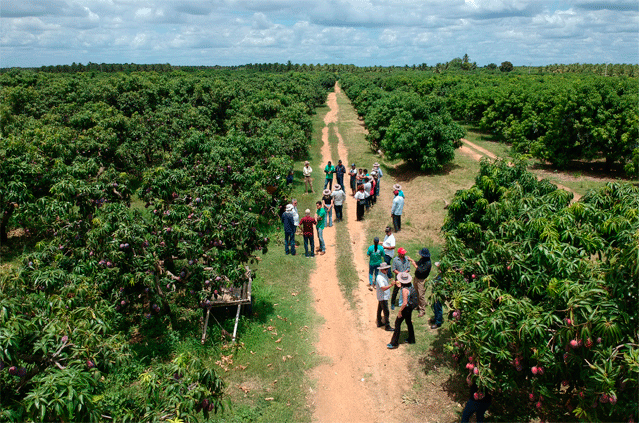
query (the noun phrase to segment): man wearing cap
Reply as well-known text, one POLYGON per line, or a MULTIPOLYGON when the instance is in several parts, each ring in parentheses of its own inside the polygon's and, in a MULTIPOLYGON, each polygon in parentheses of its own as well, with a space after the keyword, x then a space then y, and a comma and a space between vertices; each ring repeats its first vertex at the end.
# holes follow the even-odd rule
POLYGON ((313 226, 318 222, 311 215, 310 209, 305 209, 305 216, 300 220, 300 224, 302 228, 302 232, 304 240, 305 256, 308 257, 314 257, 314 235, 313 226))
POLYGON ((335 169, 336 179, 336 183, 340 185, 341 186, 343 186, 343 182, 344 174, 346 173, 346 169, 344 165, 342 164, 342 160, 338 160, 338 164, 335 169))
POLYGON ((376 278, 377 295, 378 305, 376 318, 377 322, 377 327, 381 327, 384 326, 386 331, 393 331, 393 329, 389 323, 389 312, 388 301, 390 297, 390 293, 389 289, 391 288, 388 277, 388 273, 390 266, 386 263, 381 263, 378 269, 379 273, 376 278), (383 314, 383 322, 382 319, 382 312, 383 314))
POLYGON ((295 235, 296 227, 294 223, 293 210, 293 205, 289 203, 286 207, 285 211, 282 215, 281 220, 283 224, 284 228, 285 236, 285 252, 288 256, 289 252, 293 255, 296 255, 295 248, 295 235))
POLYGON ((333 198, 335 213, 336 222, 342 221, 343 217, 343 204, 346 198, 346 195, 343 190, 341 184, 336 184, 333 191, 331 195, 333 198))
POLYGON ((415 278, 414 285, 417 290, 418 296, 418 308, 419 312, 418 317, 423 317, 425 314, 425 308, 426 304, 425 299, 425 279, 429 276, 431 269, 431 256, 428 248, 422 248, 418 253, 420 257, 419 261, 415 262, 411 257, 409 260, 415 268, 415 278))
POLYGON ((351 169, 349 170, 350 182, 350 186, 352 190, 352 196, 354 196, 356 192, 357 186, 357 173, 356 164, 352 162, 351 169))
POLYGON ((327 165, 324 170, 324 171, 326 175, 324 189, 328 188, 332 190, 333 175, 335 172, 335 166, 331 165, 331 161, 328 161, 327 165))
POLYGON ((384 249, 384 262, 389 265, 390 265, 393 258, 395 254, 395 247, 396 243, 394 235, 392 233, 392 229, 389 225, 385 229, 385 236, 382 245, 384 249))
POLYGON ((394 230, 395 232, 399 232, 401 229, 401 216, 403 212, 404 202, 404 197, 399 195, 399 191, 394 189, 394 194, 395 196, 392 203, 391 214, 393 222, 394 230))
POLYGON ((373 291, 372 290, 376 279, 379 272, 378 269, 379 265, 382 263, 383 259, 384 252, 383 248, 379 243, 379 238, 375 236, 373 245, 370 246, 367 251, 367 256, 369 256, 369 290, 373 291))
POLYGON ((305 161, 305 165, 303 168, 303 174, 305 181, 305 193, 309 192, 314 193, 311 176, 312 170, 309 161, 305 161), (310 187, 310 192, 309 190, 310 187))
POLYGON ((316 212, 316 219, 317 223, 316 224, 317 232, 318 236, 319 246, 317 250, 321 256, 325 254, 325 245, 323 237, 323 232, 325 224, 325 220, 326 212, 323 207, 321 201, 317 201, 316 204, 317 211, 316 212))
POLYGON ((408 336, 406 343, 412 344, 416 343, 414 330, 412 322, 412 309, 408 306, 408 302, 412 278, 407 272, 402 272, 397 275, 397 282, 401 285, 402 299, 402 305, 396 317, 394 331, 390 343, 386 345, 388 349, 394 349, 398 347, 401 328, 401 324, 405 319, 408 331, 408 336))
MULTIPOLYGON (((391 269, 396 278, 397 278, 400 273, 409 273, 411 264, 409 260, 406 256, 406 250, 401 247, 397 249, 397 257, 394 257, 391 263, 391 269)), ((396 285, 393 289, 391 301, 391 309, 394 310, 398 292, 399 292, 399 287, 396 285)))

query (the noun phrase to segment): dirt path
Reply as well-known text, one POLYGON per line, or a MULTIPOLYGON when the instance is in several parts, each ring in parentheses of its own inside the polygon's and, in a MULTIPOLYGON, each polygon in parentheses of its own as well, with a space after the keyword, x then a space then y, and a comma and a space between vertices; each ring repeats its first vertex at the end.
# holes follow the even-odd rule
MULTIPOLYGON (((375 293, 368 290, 368 265, 364 251, 369 242, 365 238, 365 223, 356 221, 356 211, 354 200, 348 195, 344 208, 344 221, 333 225, 347 225, 352 244, 353 260, 359 279, 355 294, 358 306, 357 310, 351 310, 339 287, 336 265, 335 227, 325 229, 324 234, 327 250, 325 256, 316 256, 317 268, 310 278, 310 285, 314 293, 317 312, 326 319, 319 331, 319 341, 316 347, 317 352, 328 359, 327 363, 314 369, 312 376, 317 382, 315 391, 311 393, 309 400, 314 410, 314 420, 320 422, 404 422, 414 420, 410 407, 401 401, 412 385, 412 381, 401 380, 395 376, 399 373, 408 373, 408 360, 402 349, 388 350, 386 346, 390 339, 390 333, 376 327, 375 320, 377 301, 375 293)), ((335 92, 328 95, 328 105, 330 109, 324 120, 325 124, 322 135, 322 163, 336 162, 338 158, 332 158, 329 142, 329 131, 333 130, 339 141, 338 148, 339 157, 344 163, 348 163, 348 152, 337 128, 338 110, 337 95, 341 92, 336 84, 335 92)))
MULTIPOLYGON (((478 161, 483 157, 486 156, 492 159, 496 159, 498 157, 491 152, 463 138, 460 140, 465 144, 459 149, 462 153, 467 155, 478 161)), ((573 202, 578 201, 582 196, 573 190, 565 186, 555 182, 554 184, 559 188, 570 192, 574 194, 573 202)), ((538 181, 548 177, 546 174, 540 174, 540 172, 530 171, 537 175, 538 181)))

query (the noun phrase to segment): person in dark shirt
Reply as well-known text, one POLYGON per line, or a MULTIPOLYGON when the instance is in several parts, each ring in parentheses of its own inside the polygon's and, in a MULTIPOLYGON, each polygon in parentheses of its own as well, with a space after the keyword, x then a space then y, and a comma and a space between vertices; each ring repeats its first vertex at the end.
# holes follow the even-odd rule
POLYGON ((461 423, 468 423, 472 415, 476 413, 477 423, 484 423, 484 416, 492 401, 492 396, 488 393, 484 393, 480 392, 478 387, 474 381, 468 376, 467 382, 470 386, 470 396, 462 413, 461 423))
POLYGON ((343 187, 344 186, 343 179, 346 172, 346 167, 342 164, 342 160, 338 160, 338 164, 335 169, 337 184, 343 187))
POLYGON ((428 248, 422 248, 418 253, 420 257, 419 261, 415 262, 412 258, 410 260, 415 269, 415 285, 418 290, 418 295, 419 301, 418 308, 419 312, 418 317, 423 317, 425 314, 425 308, 426 304, 425 297, 425 279, 429 276, 431 269, 431 256, 428 248))
POLYGON ((295 246, 295 233, 297 228, 294 223, 293 208, 293 204, 288 204, 285 209, 285 211, 282 215, 281 219, 284 227, 285 237, 285 254, 289 254, 296 255, 295 246))

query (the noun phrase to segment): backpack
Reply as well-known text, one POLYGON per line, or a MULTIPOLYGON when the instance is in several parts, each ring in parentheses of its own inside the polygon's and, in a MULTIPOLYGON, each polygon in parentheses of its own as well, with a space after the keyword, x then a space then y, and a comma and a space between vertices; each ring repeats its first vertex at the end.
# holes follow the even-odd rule
POLYGON ((418 294, 416 289, 412 285, 409 289, 409 293, 408 298, 407 307, 412 310, 416 309, 418 305, 418 294))

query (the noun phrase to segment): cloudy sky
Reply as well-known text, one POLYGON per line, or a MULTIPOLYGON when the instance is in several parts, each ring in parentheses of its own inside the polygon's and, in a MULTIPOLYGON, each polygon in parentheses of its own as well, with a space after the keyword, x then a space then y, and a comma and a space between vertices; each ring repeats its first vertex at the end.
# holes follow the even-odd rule
POLYGON ((376 65, 435 64, 468 54, 479 66, 508 60, 517 65, 543 65, 557 63, 639 63, 639 0, 231 0, 0 0, 0 67, 26 67, 78 63, 169 63, 173 65, 234 65, 250 63, 338 63, 362 66, 376 65))

